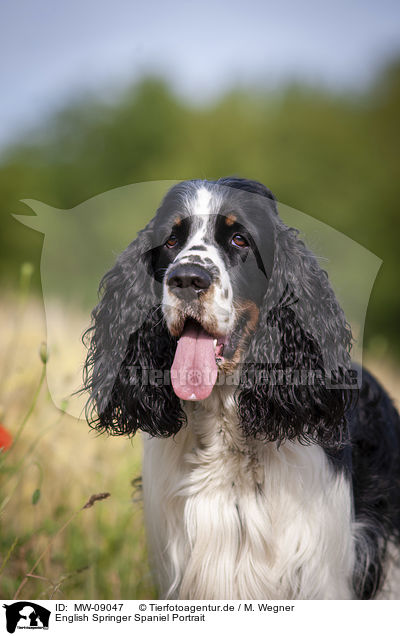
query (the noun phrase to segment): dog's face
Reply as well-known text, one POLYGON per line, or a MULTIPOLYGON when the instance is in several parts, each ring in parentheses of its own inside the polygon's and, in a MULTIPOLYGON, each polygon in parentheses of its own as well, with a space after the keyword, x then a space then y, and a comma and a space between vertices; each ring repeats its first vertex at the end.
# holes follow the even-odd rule
POLYGON ((272 271, 274 248, 273 226, 265 205, 265 197, 261 202, 259 196, 220 185, 191 182, 184 187, 178 186, 170 191, 158 212, 154 226, 159 247, 152 251, 152 268, 156 279, 162 283, 162 309, 169 332, 179 340, 172 368, 172 384, 177 395, 183 399, 196 400, 205 398, 210 394, 216 380, 218 371, 231 372, 240 361, 249 337, 257 326, 259 311, 272 271))
POLYGON ((332 444, 340 440, 350 393, 346 388, 332 390, 325 378, 328 373, 350 369, 351 332, 325 273, 293 228, 287 227, 280 219, 273 195, 266 187, 255 181, 229 177, 217 181, 187 181, 173 187, 165 197, 156 215, 119 257, 100 283, 101 299, 92 313, 93 323, 87 334, 90 344, 84 372, 84 388, 90 392, 87 408, 88 419, 99 430, 132 435, 138 428, 154 436, 174 436, 187 419, 181 400, 203 400, 211 394, 219 372, 222 376, 236 370, 235 398, 240 426, 245 436, 271 441, 293 439, 309 440, 332 444), (322 379, 308 383, 308 373, 322 379), (280 373, 289 374, 289 381, 280 381, 280 373))

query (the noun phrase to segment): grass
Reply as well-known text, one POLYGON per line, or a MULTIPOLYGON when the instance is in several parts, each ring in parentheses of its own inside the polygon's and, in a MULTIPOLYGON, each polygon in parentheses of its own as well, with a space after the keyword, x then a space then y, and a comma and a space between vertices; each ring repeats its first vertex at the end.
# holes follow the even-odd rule
MULTIPOLYGON (((0 422, 13 435, 14 446, 0 454, 0 598, 127 599, 153 598, 155 594, 147 562, 142 506, 137 497, 133 498, 132 480, 141 474, 141 447, 139 435, 132 440, 97 436, 85 423, 56 408, 51 399, 46 380, 47 355, 52 356, 41 344, 46 338, 43 306, 38 299, 28 297, 30 269, 22 270, 21 287, 18 294, 4 297, 0 309, 0 399, 0 422), (87 508, 83 508, 91 494, 110 493, 108 497, 87 508)), ((385 350, 378 346, 364 361, 377 376, 395 399, 398 407, 400 402, 400 375, 398 366, 388 363, 385 350)), ((68 321, 64 317, 63 333, 68 342, 68 321)), ((64 370, 60 364, 60 381, 64 383, 64 370)))
POLYGON ((132 481, 141 474, 141 446, 139 436, 132 440, 95 435, 85 423, 57 409, 52 402, 46 383, 46 352, 40 344, 45 338, 44 312, 40 301, 20 294, 3 299, 0 311, 0 356, 3 366, 0 370, 0 422, 13 436, 13 447, 0 453, 0 598, 127 599, 153 598, 155 593, 148 566, 141 501, 133 495, 132 481), (93 494, 110 493, 110 497, 100 500, 88 508, 82 508, 93 494))

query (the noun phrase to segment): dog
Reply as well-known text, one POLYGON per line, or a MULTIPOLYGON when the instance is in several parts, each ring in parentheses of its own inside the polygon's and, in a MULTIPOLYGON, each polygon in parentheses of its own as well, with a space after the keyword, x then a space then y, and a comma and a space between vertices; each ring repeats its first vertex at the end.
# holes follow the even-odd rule
POLYGON ((120 256, 100 284, 100 301, 92 313, 92 324, 87 333, 88 352, 84 375, 84 389, 90 393, 87 409, 88 421, 98 430, 120 435, 133 435, 139 428, 143 433, 144 453, 142 477, 144 508, 151 558, 159 593, 162 598, 213 599, 363 599, 400 597, 399 541, 400 525, 400 419, 389 397, 368 372, 351 365, 352 333, 330 284, 315 255, 301 242, 298 231, 285 225, 279 216, 276 200, 271 191, 259 182, 228 176, 217 181, 191 180, 177 184, 167 193, 153 219, 120 256))

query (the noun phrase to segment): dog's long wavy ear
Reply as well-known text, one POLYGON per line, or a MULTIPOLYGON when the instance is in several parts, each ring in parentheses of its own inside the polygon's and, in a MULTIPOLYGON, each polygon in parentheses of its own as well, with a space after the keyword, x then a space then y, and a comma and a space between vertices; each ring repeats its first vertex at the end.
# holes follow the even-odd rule
POLYGON ((278 219, 276 231, 274 268, 260 313, 258 328, 253 336, 245 362, 238 397, 239 414, 244 432, 247 436, 262 438, 268 441, 282 441, 286 439, 298 439, 305 443, 316 441, 328 447, 338 447, 346 436, 346 421, 345 414, 354 392, 349 388, 353 381, 350 358, 351 332, 328 280, 326 272, 321 269, 315 256, 298 237, 298 231, 287 227, 278 219))
POLYGON ((86 332, 83 338, 88 350, 83 377, 83 390, 91 393, 85 410, 89 424, 101 432, 105 430, 114 435, 133 435, 138 428, 152 435, 167 436, 175 434, 185 420, 178 401, 168 380, 168 375, 176 345, 166 329, 160 309, 160 284, 155 280, 151 267, 151 256, 154 248, 151 244, 151 222, 119 257, 110 271, 106 273, 100 284, 99 293, 102 299, 92 312, 92 325, 86 332))

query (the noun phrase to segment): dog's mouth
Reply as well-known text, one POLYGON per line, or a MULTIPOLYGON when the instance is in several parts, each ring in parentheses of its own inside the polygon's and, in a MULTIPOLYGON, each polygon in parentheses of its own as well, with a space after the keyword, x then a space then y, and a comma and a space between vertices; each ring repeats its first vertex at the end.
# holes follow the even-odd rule
POLYGON ((175 393, 180 399, 194 401, 206 399, 211 393, 218 377, 218 371, 231 371, 239 361, 243 347, 248 335, 254 326, 253 317, 247 307, 241 311, 234 327, 231 332, 224 336, 212 333, 208 330, 198 321, 192 318, 186 318, 180 333, 171 370, 171 382, 175 393))
POLYGON ((218 373, 218 366, 224 363, 224 351, 227 339, 225 337, 217 336, 206 331, 200 323, 189 317, 185 322, 178 342, 173 363, 171 369, 171 382, 177 396, 184 400, 202 400, 208 397, 211 393, 216 381, 218 373))

